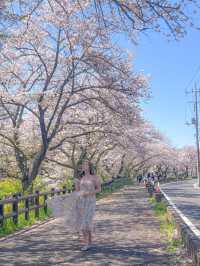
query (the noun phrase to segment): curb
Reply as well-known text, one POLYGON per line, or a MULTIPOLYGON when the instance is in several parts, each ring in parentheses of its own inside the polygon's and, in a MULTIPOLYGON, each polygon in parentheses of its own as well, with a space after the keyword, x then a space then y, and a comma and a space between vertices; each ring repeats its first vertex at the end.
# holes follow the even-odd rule
POLYGON ((184 246, 186 249, 188 255, 192 260, 194 266, 200 266, 200 230, 198 230, 194 224, 181 212, 171 200, 164 192, 161 188, 164 199, 167 205, 167 212, 170 217, 174 220, 177 226, 178 233, 183 242, 184 246))
POLYGON ((196 183, 192 185, 194 186, 193 187, 196 189, 200 189, 199 185, 200 184, 196 183))

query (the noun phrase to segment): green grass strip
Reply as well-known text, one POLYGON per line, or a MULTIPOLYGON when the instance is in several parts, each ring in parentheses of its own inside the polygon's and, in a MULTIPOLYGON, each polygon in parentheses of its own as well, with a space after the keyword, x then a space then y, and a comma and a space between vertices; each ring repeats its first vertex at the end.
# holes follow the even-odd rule
POLYGON ((156 217, 159 219, 160 223, 160 228, 162 233, 166 236, 168 243, 167 249, 168 251, 173 253, 177 251, 182 245, 182 241, 177 235, 177 229, 176 224, 174 220, 170 220, 168 215, 167 212, 167 206, 164 201, 158 202, 157 203, 155 199, 153 196, 150 200, 150 202, 153 206, 156 217))

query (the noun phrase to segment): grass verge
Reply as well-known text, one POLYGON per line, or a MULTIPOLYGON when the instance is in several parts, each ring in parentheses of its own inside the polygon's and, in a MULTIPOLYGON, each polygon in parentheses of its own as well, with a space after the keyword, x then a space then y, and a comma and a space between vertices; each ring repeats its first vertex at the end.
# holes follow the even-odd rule
POLYGON ((176 224, 174 220, 170 219, 167 213, 167 206, 163 201, 159 202, 156 202, 155 198, 153 196, 151 199, 150 197, 150 202, 153 206, 156 217, 158 217, 158 218, 160 222, 160 227, 161 231, 165 236, 167 238, 168 244, 167 248, 169 252, 176 252, 182 245, 182 240, 178 237, 176 224))
POLYGON ((49 218, 50 216, 51 211, 49 209, 46 215, 43 209, 40 209, 39 214, 39 218, 35 218, 35 214, 34 211, 30 211, 29 216, 30 214, 30 218, 27 222, 24 217, 24 214, 20 214, 18 218, 18 224, 16 225, 14 224, 12 219, 11 218, 6 220, 5 221, 2 227, 0 227, 0 237, 4 237, 19 230, 27 227, 37 223, 39 221, 44 221, 44 220, 49 218))

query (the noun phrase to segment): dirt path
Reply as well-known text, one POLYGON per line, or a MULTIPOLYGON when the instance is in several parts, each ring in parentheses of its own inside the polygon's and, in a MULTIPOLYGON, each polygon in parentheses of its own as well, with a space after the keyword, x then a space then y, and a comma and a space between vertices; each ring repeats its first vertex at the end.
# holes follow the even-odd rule
POLYGON ((7 266, 11 265, 20 266, 40 265, 44 266, 53 265, 65 265, 69 266, 73 265, 88 266, 109 266, 128 265, 126 266, 139 265, 143 266, 168 265, 172 266, 179 265, 184 265, 180 262, 177 262, 177 257, 166 252, 166 242, 160 232, 159 227, 159 223, 154 217, 153 212, 149 206, 147 196, 143 188, 133 187, 127 187, 104 198, 98 201, 96 217, 96 230, 95 245, 90 251, 84 252, 80 251, 80 245, 77 240, 67 233, 61 221, 57 219, 28 232, 13 237, 8 240, 0 241, 0 266, 7 266))

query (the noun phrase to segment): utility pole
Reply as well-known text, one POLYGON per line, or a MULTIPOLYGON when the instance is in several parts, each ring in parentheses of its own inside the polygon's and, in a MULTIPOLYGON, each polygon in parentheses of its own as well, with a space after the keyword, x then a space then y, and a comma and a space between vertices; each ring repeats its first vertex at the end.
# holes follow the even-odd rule
POLYGON ((196 135, 196 141, 197 157, 197 173, 198 185, 200 188, 200 158, 199 141, 199 123, 198 106, 198 97, 199 89, 198 91, 196 86, 195 84, 195 89, 193 91, 195 100, 194 98, 195 119, 193 119, 193 124, 195 125, 196 135))

